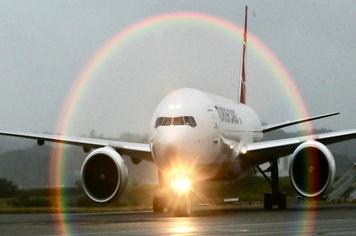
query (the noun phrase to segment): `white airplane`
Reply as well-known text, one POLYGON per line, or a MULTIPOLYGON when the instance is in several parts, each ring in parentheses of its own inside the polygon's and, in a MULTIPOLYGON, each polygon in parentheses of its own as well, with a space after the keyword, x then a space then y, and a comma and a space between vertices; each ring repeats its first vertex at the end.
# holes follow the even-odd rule
POLYGON ((247 34, 247 6, 245 12, 245 25, 241 69, 239 100, 235 101, 195 89, 189 88, 178 89, 170 93, 159 103, 152 117, 149 143, 134 143, 100 139, 67 137, 63 136, 20 132, 10 132, 0 131, 1 135, 35 139, 40 146, 49 141, 81 146, 87 152, 91 151, 86 158, 81 168, 81 181, 86 195, 95 202, 102 203, 107 203, 119 198, 127 183, 128 172, 123 156, 129 156, 136 165, 143 160, 152 162, 157 166, 161 193, 153 198, 153 211, 162 212, 167 208, 173 211, 175 215, 180 216, 189 215, 191 210, 189 196, 192 191, 191 182, 207 180, 224 180, 237 178, 247 173, 253 168, 257 168, 271 185, 271 193, 264 194, 264 208, 269 209, 276 205, 281 209, 286 209, 286 196, 279 191, 278 178, 278 158, 292 154, 289 169, 289 174, 292 184, 298 193, 305 197, 314 198, 321 196, 333 182, 335 174, 335 162, 332 154, 325 145, 356 138, 356 130, 350 130, 325 133, 321 134, 268 141, 261 141, 264 133, 284 127, 339 114, 333 113, 286 122, 273 125, 263 126, 256 113, 246 104, 245 73, 247 34), (264 171, 258 166, 264 163, 270 163, 270 167, 264 171), (270 177, 265 174, 271 172, 270 177))

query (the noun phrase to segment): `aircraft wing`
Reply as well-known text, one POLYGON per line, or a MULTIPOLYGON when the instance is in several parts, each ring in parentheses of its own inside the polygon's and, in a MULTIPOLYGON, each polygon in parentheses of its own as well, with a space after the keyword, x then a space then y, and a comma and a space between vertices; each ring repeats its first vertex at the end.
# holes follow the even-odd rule
POLYGON ((289 121, 277 124, 272 125, 264 126, 262 130, 263 133, 269 132, 274 130, 298 124, 311 121, 328 117, 337 115, 341 114, 338 112, 333 112, 335 113, 330 113, 317 116, 310 117, 302 119, 291 121, 289 121))
POLYGON ((16 137, 24 138, 33 139, 37 140, 37 143, 41 145, 46 141, 53 142, 68 144, 85 147, 86 148, 97 148, 102 147, 109 146, 115 149, 122 155, 126 155, 136 159, 144 160, 149 161, 153 161, 151 153, 149 144, 128 142, 123 142, 114 140, 106 139, 81 138, 61 136, 62 135, 55 135, 35 133, 18 132, 14 132, 0 131, 0 135, 16 137))
POLYGON ((290 138, 259 142, 246 145, 244 146, 246 153, 247 154, 241 155, 241 158, 248 163, 256 165, 261 164, 270 160, 277 157, 277 158, 289 155, 293 153, 297 146, 304 142, 309 140, 313 140, 317 141, 326 145, 335 143, 347 140, 356 138, 356 130, 345 130, 343 131, 339 131, 331 132, 320 134, 290 138))

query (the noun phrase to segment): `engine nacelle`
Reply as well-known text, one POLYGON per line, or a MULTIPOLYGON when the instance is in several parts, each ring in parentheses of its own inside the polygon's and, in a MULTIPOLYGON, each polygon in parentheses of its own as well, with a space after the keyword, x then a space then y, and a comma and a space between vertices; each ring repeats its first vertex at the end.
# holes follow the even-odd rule
POLYGON ((105 203, 118 198, 121 195, 127 184, 128 178, 128 172, 127 167, 124 161, 120 155, 113 148, 109 147, 102 147, 104 148, 99 148, 91 152, 86 158, 82 166, 81 171, 81 180, 83 188, 88 197, 94 201, 100 203, 105 203))
POLYGON ((335 175, 335 162, 333 156, 328 148, 324 145, 316 141, 306 141, 298 146, 294 152, 293 152, 289 167, 289 173, 292 184, 298 193, 306 197, 315 197, 319 196, 333 183, 335 175))

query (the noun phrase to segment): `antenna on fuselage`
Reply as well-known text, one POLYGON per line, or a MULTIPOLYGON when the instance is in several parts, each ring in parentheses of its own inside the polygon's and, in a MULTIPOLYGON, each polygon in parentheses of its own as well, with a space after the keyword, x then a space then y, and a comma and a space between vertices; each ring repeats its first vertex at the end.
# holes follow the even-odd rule
POLYGON ((249 7, 245 6, 245 10, 244 27, 243 38, 242 53, 241 68, 240 73, 241 71, 240 77, 239 99, 239 102, 245 104, 246 102, 246 60, 246 56, 247 38, 247 12, 248 8, 249 7))

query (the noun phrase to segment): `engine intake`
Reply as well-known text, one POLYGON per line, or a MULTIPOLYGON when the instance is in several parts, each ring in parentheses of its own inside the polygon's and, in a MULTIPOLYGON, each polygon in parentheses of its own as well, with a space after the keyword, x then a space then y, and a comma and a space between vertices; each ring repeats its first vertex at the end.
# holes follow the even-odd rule
POLYGON ((298 193, 306 197, 315 197, 319 196, 326 191, 329 186, 333 183, 335 175, 335 162, 333 156, 328 148, 324 145, 316 141, 306 141, 298 146, 292 155, 291 161, 289 167, 289 173, 292 184, 298 193))
POLYGON ((104 203, 112 201, 114 199, 119 198, 126 186, 128 178, 128 174, 127 167, 124 162, 122 158, 113 148, 109 147, 103 147, 95 150, 88 155, 83 164, 81 170, 81 175, 82 185, 85 192, 88 197, 94 201, 100 203, 104 203))

